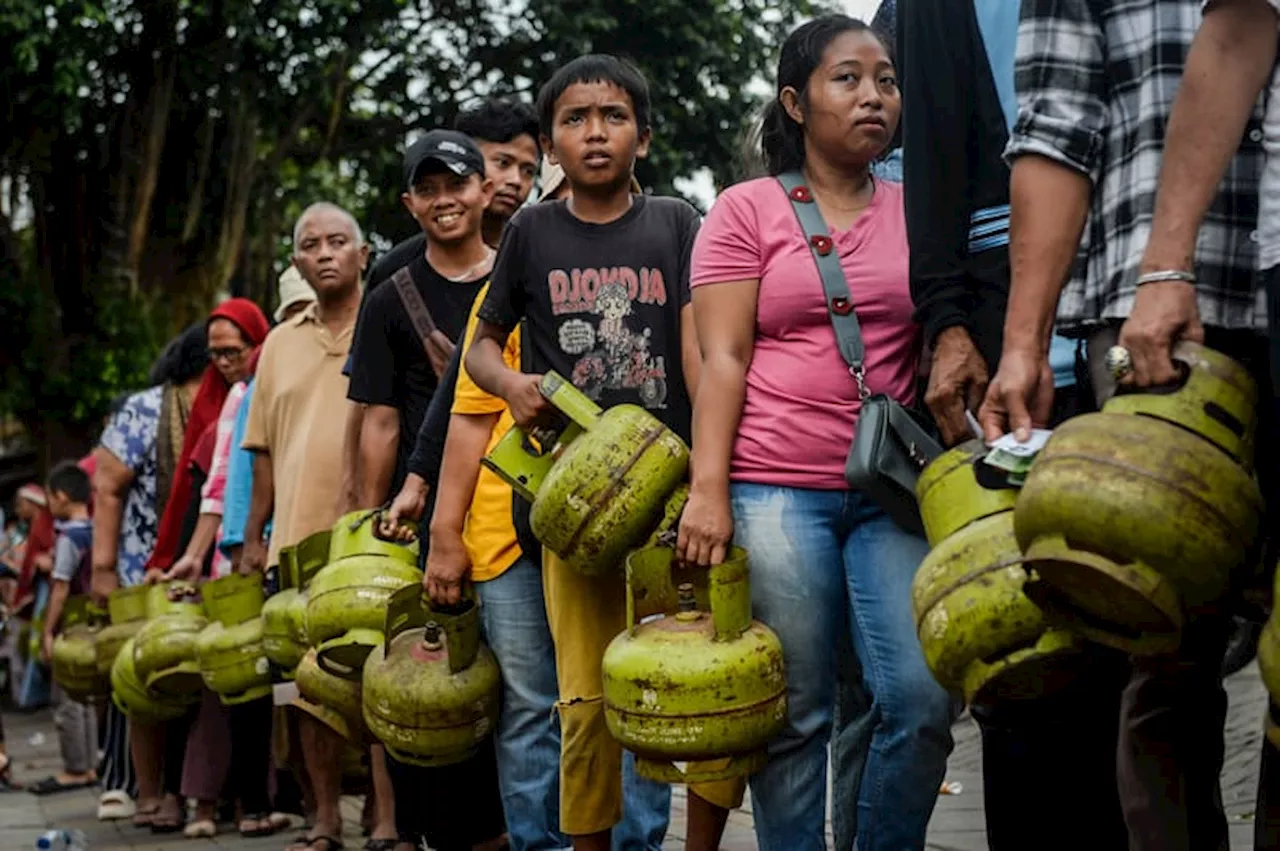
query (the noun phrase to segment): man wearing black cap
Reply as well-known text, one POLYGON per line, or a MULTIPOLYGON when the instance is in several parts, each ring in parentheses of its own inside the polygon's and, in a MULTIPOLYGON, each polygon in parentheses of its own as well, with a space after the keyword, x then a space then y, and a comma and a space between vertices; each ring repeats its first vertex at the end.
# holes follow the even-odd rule
POLYGON ((481 230, 482 215, 493 191, 485 177, 483 156, 471 138, 452 130, 434 130, 417 140, 405 153, 403 203, 426 237, 426 249, 382 286, 367 294, 351 356, 350 400, 366 406, 362 424, 356 492, 361 508, 379 505, 399 489, 415 436, 456 340, 464 329, 471 304, 491 269, 494 252, 483 241, 481 230), (410 313, 415 293, 424 310, 417 321, 410 313))
MULTIPOLYGON (((470 137, 452 130, 433 130, 414 142, 405 152, 403 204, 424 232, 426 248, 381 286, 366 295, 351 353, 349 399, 361 409, 358 450, 343 460, 354 467, 343 472, 352 486, 348 508, 371 508, 382 504, 400 490, 415 437, 479 291, 491 271, 494 253, 482 239, 482 218, 493 193, 493 183, 486 179, 484 157, 470 137)), ((386 759, 396 795, 395 822, 401 841, 441 848, 470 848, 501 837, 504 827, 492 747, 471 760, 447 769, 421 770, 386 759), (426 787, 454 790, 466 796, 453 807, 430 808, 433 818, 427 823, 425 808, 411 798, 426 787)))

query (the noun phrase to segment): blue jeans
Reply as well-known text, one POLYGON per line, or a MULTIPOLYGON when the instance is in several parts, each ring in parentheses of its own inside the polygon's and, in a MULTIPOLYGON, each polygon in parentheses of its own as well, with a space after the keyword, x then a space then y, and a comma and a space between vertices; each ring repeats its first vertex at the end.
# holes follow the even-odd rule
POLYGON ((558 828, 560 735, 554 712, 557 695, 555 656, 544 607, 540 566, 524 556, 499 577, 475 584, 486 640, 499 662, 503 682, 502 703, 496 738, 499 783, 512 851, 547 851, 572 846, 558 828))
POLYGON ((925 541, 902 531, 864 495, 855 491, 821 491, 735 483, 731 490, 736 543, 749 551, 754 614, 778 633, 782 643, 788 683, 788 725, 771 747, 769 764, 750 780, 757 837, 761 851, 824 851, 827 745, 830 741, 840 632, 848 629, 871 706, 873 730, 866 755, 857 809, 858 851, 904 851, 924 848, 926 830, 952 746, 950 698, 929 673, 918 642, 910 599, 912 578, 928 547, 925 541))
MULTIPOLYGON (((558 694, 554 649, 546 615, 540 565, 524 556, 499 577, 476 584, 486 640, 498 659, 503 679, 502 709, 496 737, 499 781, 512 851, 545 851, 571 848, 571 841, 558 830, 560 734, 554 710, 558 694)), ((625 753, 623 778, 624 816, 612 833, 613 851, 660 851, 668 824, 670 787, 636 776, 633 755, 625 753)))

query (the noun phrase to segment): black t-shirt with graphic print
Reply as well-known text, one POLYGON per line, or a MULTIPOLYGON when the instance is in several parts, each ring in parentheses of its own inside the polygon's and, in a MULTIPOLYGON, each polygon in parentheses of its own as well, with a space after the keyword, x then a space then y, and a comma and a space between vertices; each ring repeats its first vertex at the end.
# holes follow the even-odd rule
POLYGON ((522 209, 507 225, 491 277, 490 288, 478 316, 509 331, 526 318, 521 343, 527 350, 526 367, 533 372, 557 371, 604 408, 629 402, 646 408, 688 442, 690 435, 691 405, 683 377, 679 312, 690 301, 690 255, 700 219, 697 211, 683 200, 636 195, 632 208, 618 220, 605 224, 582 222, 569 211, 565 201, 545 203, 522 209))

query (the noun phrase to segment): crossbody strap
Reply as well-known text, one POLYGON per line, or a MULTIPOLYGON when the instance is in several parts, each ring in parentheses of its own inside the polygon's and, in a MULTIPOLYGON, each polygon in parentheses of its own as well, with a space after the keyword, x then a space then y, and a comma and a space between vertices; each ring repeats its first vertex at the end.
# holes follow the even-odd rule
POLYGON ((826 305, 840 352, 857 384, 860 397, 865 399, 870 395, 866 385, 865 349, 862 335, 846 277, 833 241, 829 234, 824 218, 802 176, 797 170, 778 174, 777 179, 786 193, 815 260, 824 291, 826 305))
POLYGON ((437 328, 426 305, 414 284, 408 267, 403 267, 394 273, 392 282, 425 349, 431 335, 437 328))

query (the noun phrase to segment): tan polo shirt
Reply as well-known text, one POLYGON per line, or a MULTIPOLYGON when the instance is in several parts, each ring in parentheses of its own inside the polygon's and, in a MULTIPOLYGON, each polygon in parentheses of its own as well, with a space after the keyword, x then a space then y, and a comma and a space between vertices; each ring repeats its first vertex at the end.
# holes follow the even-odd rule
POLYGON ((336 523, 338 497, 342 475, 342 449, 349 380, 341 373, 350 349, 354 322, 335 338, 318 319, 314 303, 298 315, 272 331, 265 340, 259 361, 243 445, 244 449, 269 452, 272 462, 275 498, 268 564, 276 564, 278 550, 336 523))

